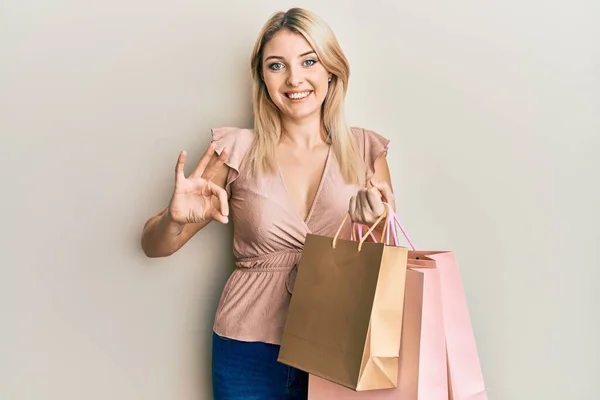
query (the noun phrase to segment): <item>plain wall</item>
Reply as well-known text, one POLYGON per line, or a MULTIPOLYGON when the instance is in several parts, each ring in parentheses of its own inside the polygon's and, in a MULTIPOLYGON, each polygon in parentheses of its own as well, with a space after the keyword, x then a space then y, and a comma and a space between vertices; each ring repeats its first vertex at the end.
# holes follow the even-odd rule
POLYGON ((389 158, 400 216, 419 249, 454 249, 460 263, 490 400, 590 400, 599 398, 599 284, 600 80, 600 3, 594 0, 558 1, 513 0, 492 2, 394 1, 231 1, 207 2, 184 0, 34 1, 4 0, 0 1, 0 173, 2 178, 0 264, 0 399, 5 400, 186 400, 210 398, 210 335, 217 299, 232 266, 230 226, 210 225, 171 258, 145 259, 138 242, 144 221, 167 204, 173 185, 173 172, 179 149, 187 149, 194 163, 209 143, 211 126, 251 126, 249 56, 257 33, 271 13, 298 4, 320 13, 333 27, 353 67, 347 104, 349 123, 378 131, 392 140, 389 158))

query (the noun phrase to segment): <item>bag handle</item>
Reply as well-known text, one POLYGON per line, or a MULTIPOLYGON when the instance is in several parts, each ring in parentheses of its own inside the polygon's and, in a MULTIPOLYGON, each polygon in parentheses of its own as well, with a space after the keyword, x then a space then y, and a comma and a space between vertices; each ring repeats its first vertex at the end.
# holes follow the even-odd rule
MULTIPOLYGON (((359 243, 358 250, 360 251, 365 240, 369 236, 373 237, 374 241, 377 242, 373 235, 373 231, 378 224, 385 218, 389 216, 389 212, 384 212, 375 222, 371 228, 367 231, 363 237, 360 238, 359 243)), ((347 213, 334 236, 332 243, 332 246, 335 250, 337 240, 340 234, 342 229, 349 217, 349 213, 347 213)), ((360 235, 362 236, 362 231, 360 235)), ((386 224, 388 223, 386 220, 386 224)), ((385 224, 384 227, 385 230, 385 224)))
MULTIPOLYGON (((353 223, 353 226, 351 234, 351 240, 354 241, 358 240, 362 239, 363 235, 363 231, 362 230, 365 225, 358 223, 353 223), (356 227, 356 230, 358 235, 358 239, 354 236, 354 227, 356 227)), ((371 233, 370 236, 372 238, 373 242, 377 243, 377 239, 375 237, 373 233, 371 233)))
MULTIPOLYGON (((384 212, 367 231, 363 237, 362 233, 361 224, 356 224, 358 228, 359 242, 358 250, 360 251, 367 237, 371 237, 376 244, 377 241, 373 234, 374 230, 385 217, 385 223, 380 240, 383 242, 385 235, 385 240, 384 244, 390 245, 390 234, 392 237, 394 246, 399 246, 399 244, 397 228, 399 228, 412 250, 415 251, 416 249, 413 243, 402 224, 399 220, 391 205, 388 203, 384 202, 385 210, 384 212)), ((335 248, 337 240, 343 227, 348 219, 350 213, 347 213, 339 227, 332 241, 332 247, 335 248)), ((354 239, 354 223, 352 223, 352 228, 351 239, 354 239)))
MULTIPOLYGON (((390 238, 390 234, 392 237, 394 246, 399 246, 398 234, 396 228, 399 228, 412 250, 416 250, 414 245, 390 204, 384 203, 386 207, 390 217, 386 219, 386 223, 381 236, 381 240, 384 244, 388 245, 392 245, 390 238)), ((363 239, 361 224, 357 224, 358 230, 359 240, 363 239)), ((371 232, 370 236, 376 244, 377 240, 371 232)))
POLYGON ((396 228, 397 227, 399 228, 412 250, 415 251, 416 249, 412 241, 393 210, 390 205, 389 210, 390 215, 391 213, 391 217, 387 219, 386 232, 386 244, 390 245, 390 232, 391 232, 395 246, 399 246, 398 234, 396 228))

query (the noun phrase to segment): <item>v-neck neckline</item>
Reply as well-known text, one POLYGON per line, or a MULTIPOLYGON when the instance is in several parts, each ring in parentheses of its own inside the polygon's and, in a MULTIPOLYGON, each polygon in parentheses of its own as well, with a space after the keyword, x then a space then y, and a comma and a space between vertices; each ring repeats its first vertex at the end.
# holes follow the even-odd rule
POLYGON ((327 152, 325 163, 322 171, 318 185, 313 198, 311 202, 310 207, 307 214, 305 218, 301 215, 296 207, 288 189, 280 164, 277 162, 278 175, 282 185, 288 201, 293 212, 298 218, 301 221, 308 227, 308 224, 312 216, 317 203, 321 193, 329 166, 330 162, 331 154, 331 145, 329 145, 327 152))

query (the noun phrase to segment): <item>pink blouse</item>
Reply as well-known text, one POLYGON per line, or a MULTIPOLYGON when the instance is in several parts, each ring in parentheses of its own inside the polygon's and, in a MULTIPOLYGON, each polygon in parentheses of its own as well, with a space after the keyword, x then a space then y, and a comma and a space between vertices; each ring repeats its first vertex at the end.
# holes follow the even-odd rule
POLYGON ((301 217, 292 203, 280 173, 263 176, 258 179, 249 176, 249 160, 245 156, 253 143, 253 130, 230 127, 212 128, 213 141, 217 142, 217 152, 227 149, 230 154, 226 164, 230 167, 225 187, 230 197, 230 217, 234 228, 233 247, 236 267, 226 283, 219 302, 213 328, 216 334, 243 341, 258 341, 279 345, 290 300, 290 278, 294 266, 299 262, 306 234, 309 233, 333 237, 348 209, 349 201, 374 173, 375 158, 387 153, 389 141, 375 132, 358 128, 351 128, 360 143, 366 174, 360 186, 346 184, 341 175, 335 155, 330 147, 323 173, 312 205, 306 219, 301 217))

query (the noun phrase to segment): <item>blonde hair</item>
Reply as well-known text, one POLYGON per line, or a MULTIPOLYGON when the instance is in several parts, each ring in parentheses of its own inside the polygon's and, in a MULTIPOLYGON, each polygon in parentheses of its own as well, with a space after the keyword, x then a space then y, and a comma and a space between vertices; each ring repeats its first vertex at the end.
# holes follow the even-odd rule
POLYGON ((255 140, 251 155, 253 170, 259 173, 276 171, 276 161, 275 150, 282 133, 281 119, 278 109, 269 96, 266 86, 262 78, 262 60, 264 46, 276 33, 283 29, 300 34, 305 38, 314 50, 325 69, 332 74, 329 90, 323 103, 321 117, 324 130, 327 135, 325 139, 331 146, 340 166, 341 175, 347 183, 359 183, 363 172, 356 141, 350 127, 346 124, 344 102, 347 91, 350 71, 349 64, 331 28, 319 16, 300 8, 292 8, 285 12, 278 12, 272 15, 262 28, 253 50, 251 61, 253 84, 253 105, 255 140))

